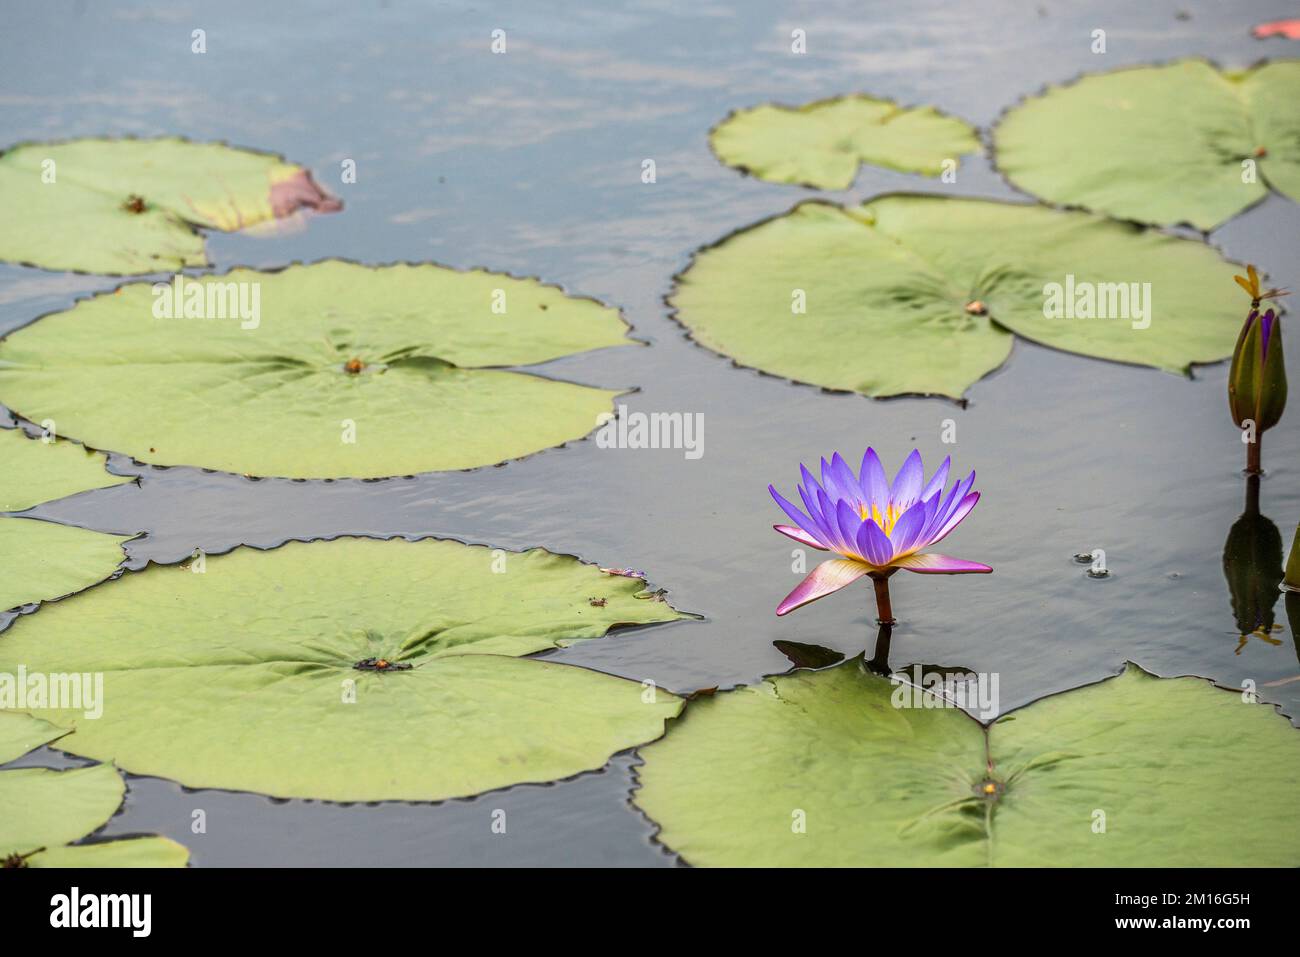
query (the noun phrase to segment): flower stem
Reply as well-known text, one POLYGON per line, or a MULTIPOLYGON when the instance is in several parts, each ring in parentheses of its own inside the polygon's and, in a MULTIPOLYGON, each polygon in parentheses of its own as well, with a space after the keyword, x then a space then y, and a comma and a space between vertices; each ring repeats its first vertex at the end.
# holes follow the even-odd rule
POLYGON ((1257 433, 1252 442, 1247 443, 1247 460, 1246 473, 1249 475, 1262 475, 1261 458, 1262 435, 1257 433))
POLYGON ((870 576, 873 582, 878 614, 878 623, 882 625, 892 625, 896 623, 892 610, 890 598, 887 574, 872 573, 870 576))

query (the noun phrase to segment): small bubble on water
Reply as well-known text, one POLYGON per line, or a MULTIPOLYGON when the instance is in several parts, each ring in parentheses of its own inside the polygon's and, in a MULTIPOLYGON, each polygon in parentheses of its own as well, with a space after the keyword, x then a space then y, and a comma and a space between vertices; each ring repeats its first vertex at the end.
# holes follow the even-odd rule
POLYGON ((1102 579, 1110 576, 1109 570, 1102 568, 1090 568, 1087 572, 1088 577, 1096 579, 1102 579))
POLYGON ((1083 564, 1092 564, 1093 560, 1092 552, 1079 552, 1074 555, 1073 559, 1076 563, 1083 564))

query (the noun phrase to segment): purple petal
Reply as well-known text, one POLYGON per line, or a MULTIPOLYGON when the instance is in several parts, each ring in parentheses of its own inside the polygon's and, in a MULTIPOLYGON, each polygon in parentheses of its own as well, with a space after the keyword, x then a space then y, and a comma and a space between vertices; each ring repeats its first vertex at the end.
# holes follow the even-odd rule
POLYGON ((769 485, 769 492, 780 507, 799 527, 811 533, 815 531, 817 526, 809 517, 805 515, 795 506, 778 493, 773 486, 769 485))
POLYGON ((928 540, 933 540, 933 537, 943 526, 968 492, 974 481, 975 475, 973 470, 966 478, 957 482, 939 508, 924 534, 928 540))
POLYGON ((907 458, 897 474, 891 487, 890 496, 891 501, 905 507, 915 501, 922 488, 924 477, 923 465, 919 451, 914 449, 907 458))
POLYGON ((876 504, 883 510, 888 501, 889 495, 889 485, 881 460, 873 448, 867 448, 862 461, 860 473, 860 486, 868 504, 876 504))
POLYGON ((933 544, 939 542, 951 532, 966 516, 978 501, 980 497, 980 492, 971 492, 963 498, 961 502, 945 523, 931 539, 928 544, 933 544))
POLYGON ((951 458, 947 456, 920 494, 919 499, 924 502, 937 493, 942 493, 951 465, 951 458))
POLYGON ((776 614, 782 616, 797 608, 830 594, 852 583, 868 572, 867 567, 858 562, 840 559, 832 559, 822 563, 807 576, 777 607, 776 614))
POLYGON ((841 533, 838 521, 836 506, 824 490, 818 490, 818 500, 824 520, 824 528, 826 535, 826 540, 834 550, 844 553, 852 552, 851 540, 845 540, 841 533))
POLYGON ((828 542, 827 524, 814 495, 806 491, 801 484, 798 489, 809 516, 814 522, 815 528, 809 530, 828 542))
POLYGON ((827 550, 827 546, 821 542, 811 534, 798 527, 783 525, 774 525, 773 528, 777 531, 805 545, 821 550, 827 550))
POLYGON ((839 453, 835 453, 830 463, 824 457, 821 461, 823 486, 835 501, 846 500, 851 502, 856 501, 859 496, 859 487, 856 479, 839 453))
POLYGON ((920 535, 924 532, 931 513, 931 503, 924 501, 918 501, 905 511, 895 523, 889 536, 895 555, 907 552, 919 546, 918 541, 920 535))
POLYGON ((893 565, 916 573, 929 574, 991 573, 993 569, 989 566, 978 563, 934 553, 918 553, 896 560, 893 565))
POLYGON ((1262 350, 1261 358, 1266 360, 1268 353, 1271 334, 1274 327, 1275 315, 1274 310, 1268 309, 1260 319, 1260 326, 1262 350))
POLYGON ((873 520, 866 520, 859 531, 856 542, 861 556, 873 565, 880 567, 887 565, 893 557, 894 548, 890 540, 873 520))
POLYGON ((850 546, 850 554, 856 554, 856 548, 851 547, 856 544, 859 531, 863 524, 863 520, 853 507, 846 502, 842 500, 837 503, 837 511, 836 515, 841 536, 845 544, 850 546))

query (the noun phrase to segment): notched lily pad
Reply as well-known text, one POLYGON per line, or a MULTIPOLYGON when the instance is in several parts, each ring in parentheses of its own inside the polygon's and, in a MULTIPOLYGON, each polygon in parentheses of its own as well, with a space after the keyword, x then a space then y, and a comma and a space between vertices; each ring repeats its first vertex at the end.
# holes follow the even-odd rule
POLYGON ((1143 223, 1166 224, 1188 223, 1207 232, 1262 199, 1270 187, 1296 201, 1300 195, 1300 60, 1270 61, 1242 71, 1224 71, 1203 60, 1191 59, 1160 66, 1144 66, 1085 76, 1071 84, 1051 87, 1007 112, 994 131, 996 163, 1012 184, 1052 203, 1080 207, 1143 223))
POLYGON ((213 143, 196 143, 177 138, 137 139, 91 138, 54 143, 23 143, 0 154, 0 259, 51 269, 118 275, 171 271, 208 264, 200 228, 227 231, 241 230, 282 219, 303 208, 326 213, 341 209, 341 203, 323 192, 307 170, 276 155, 213 143))
MULTIPOLYGON (((82 845, 67 846, 101 828, 119 808, 126 789, 121 777, 111 765, 103 764, 63 771, 40 768, 0 770, 0 868, 45 867, 181 867, 188 862, 188 851, 181 845, 162 837, 127 838, 82 845)), ((18 713, 0 711, 0 765, 67 733, 43 721, 18 713)))
POLYGON ((104 672, 103 715, 90 722, 74 711, 44 709, 31 712, 72 733, 56 741, 58 749, 115 763, 127 771, 173 779, 187 786, 254 791, 276 796, 346 801, 441 800, 526 782, 550 781, 603 766, 612 754, 653 739, 682 707, 680 698, 630 680, 525 656, 601 636, 614 627, 690 618, 663 602, 636 600, 644 584, 541 549, 515 553, 445 541, 340 539, 326 542, 291 543, 269 552, 246 548, 207 558, 204 574, 155 565, 16 621, 0 643, 0 670, 104 672))
POLYGON ((981 149, 974 128, 931 107, 905 108, 891 101, 864 95, 851 95, 813 102, 795 108, 770 103, 734 112, 711 132, 710 144, 721 161, 764 180, 827 189, 848 189, 852 184, 861 163, 932 176, 943 173, 944 162, 981 149))
POLYGON ((1173 237, 1089 214, 994 201, 899 194, 880 197, 853 208, 809 200, 782 215, 742 230, 699 252, 669 297, 677 317, 697 342, 746 366, 805 383, 877 397, 927 393, 960 399, 971 384, 1000 366, 1010 354, 1014 334, 1069 352, 1185 373, 1191 364, 1222 360, 1231 353, 1240 326, 1240 295, 1231 279, 1235 268, 1204 242, 1173 237), (1059 319, 1050 286, 1061 288, 1059 319))
POLYGON ((62 432, 96 448, 113 449, 155 465, 190 465, 259 476, 376 478, 496 464, 583 437, 597 426, 618 393, 502 368, 536 364, 578 352, 631 343, 618 311, 537 281, 477 270, 463 272, 435 264, 368 266, 331 260, 269 272, 244 269, 161 284, 136 283, 77 302, 71 309, 45 317, 0 341, 0 400, 32 421, 53 418, 62 432))
POLYGON ((21 429, 0 429, 0 512, 19 512, 45 502, 53 501, 84 491, 132 482, 132 478, 113 475, 105 471, 107 456, 61 439, 47 441, 29 438, 21 429))
POLYGON ((1300 861, 1300 821, 1293 811, 1294 783, 1300 775, 1300 734, 1274 710, 1197 678, 1160 679, 1131 664, 1117 677, 1039 700, 986 726, 928 693, 864 671, 859 658, 829 669, 796 672, 693 703, 662 739, 645 748, 634 802, 662 827, 658 839, 693 864, 720 866, 1255 866, 1295 867, 1300 861), (1242 810, 1242 782, 1249 782, 1250 808, 1242 810))
MULTIPOLYGON (((0 515, 0 612, 31 603, 55 599, 96 584, 113 574, 124 558, 122 546, 128 538, 43 521, 0 515)), ((105 457, 60 439, 48 444, 25 436, 20 429, 0 430, 0 512, 24 510, 42 502, 89 490, 130 481, 126 478, 111 475, 104 470, 105 457)))

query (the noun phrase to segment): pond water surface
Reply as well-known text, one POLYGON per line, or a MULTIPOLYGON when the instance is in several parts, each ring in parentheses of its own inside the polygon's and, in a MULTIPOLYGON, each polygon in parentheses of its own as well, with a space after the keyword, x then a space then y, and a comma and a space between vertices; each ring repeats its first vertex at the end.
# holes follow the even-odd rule
MULTIPOLYGON (((703 413, 704 452, 601 449, 588 439, 497 468, 370 482, 255 481, 188 468, 152 469, 114 455, 110 468, 143 481, 42 505, 34 516, 105 531, 146 533, 129 545, 130 568, 253 545, 344 535, 445 536, 512 549, 540 545, 594 562, 643 569, 675 606, 706 617, 584 643, 550 657, 680 691, 747 683, 790 666, 773 641, 810 642, 854 655, 875 638, 869 588, 852 589, 782 620, 772 610, 797 580, 766 484, 790 490, 803 463, 840 449, 852 460, 870 443, 895 467, 915 445, 932 465, 952 453, 957 470, 977 469, 981 503, 947 543, 953 554, 994 565, 993 576, 895 577, 893 663, 936 662, 1000 674, 1001 710, 1117 672, 1127 659, 1161 675, 1201 674, 1231 687, 1250 679, 1288 714, 1300 714, 1298 644, 1278 601, 1278 632, 1240 639, 1222 566, 1225 540, 1244 503, 1243 448, 1226 409, 1224 364, 1197 369, 1192 379, 1060 353, 1018 341, 1007 366, 970 388, 967 407, 934 398, 882 401, 824 392, 741 368, 687 341, 662 300, 694 249, 817 193, 758 181, 721 166, 708 150, 707 130, 734 108, 775 100, 790 104, 857 90, 944 109, 985 129, 1018 98, 1082 73, 1200 53, 1232 67, 1300 53, 1300 44, 1251 39, 1250 25, 1281 15, 1275 2, 1058 2, 789 2, 721 0, 611 4, 583 0, 561 4, 255 3, 136 5, 54 2, 9 7, 0 41, 0 121, 4 143, 105 134, 178 135, 270 149, 308 166, 347 208, 274 238, 210 234, 207 246, 217 269, 341 256, 369 263, 424 260, 533 275, 619 307, 647 347, 614 348, 551 362, 538 371, 582 383, 639 390, 621 400, 632 410, 703 413), (1072 556, 1102 547, 1113 575, 1094 581, 1072 556), (790 54, 792 29, 807 30, 808 54, 790 54), (207 54, 190 53, 192 29, 207 30, 207 54), (340 162, 355 159, 357 183, 339 183, 340 162), (490 53, 490 33, 506 30, 507 54, 490 53), (1092 30, 1107 30, 1107 53, 1090 52, 1092 30), (644 158, 656 160, 657 183, 640 182, 644 158), (956 420, 956 444, 941 442, 944 419, 956 420)), ((386 864, 671 865, 676 859, 653 841, 654 826, 627 802, 636 756, 623 753, 601 771, 440 804, 349 806, 182 788, 168 781, 130 776, 126 806, 104 833, 160 832, 190 847, 195 865, 386 864), (508 835, 490 833, 493 809, 508 811, 508 835), (189 832, 193 809, 207 811, 207 834, 189 832)), ((1256 262, 1278 286, 1300 287, 1300 206, 1274 195, 1210 237, 1233 260, 1256 262)), ((0 334, 120 281, 0 265, 0 334)), ((1300 514, 1300 407, 1267 435, 1261 508, 1288 544, 1300 514)), ((955 185, 868 167, 841 201, 899 189, 1017 199, 983 156, 965 158, 955 185)), ((22 762, 60 766, 70 760, 44 748, 22 762)), ((1291 379, 1300 382, 1300 348, 1290 349, 1291 379)))

